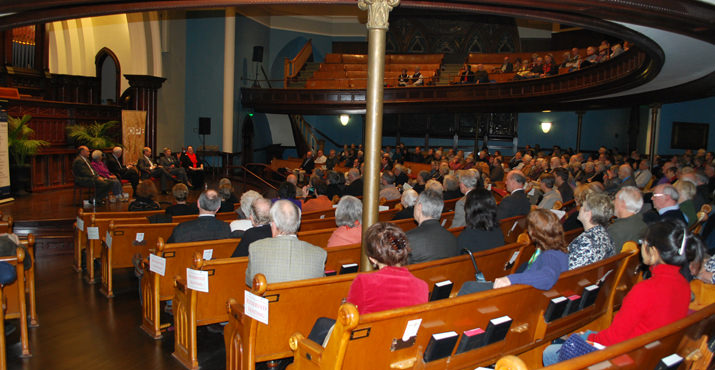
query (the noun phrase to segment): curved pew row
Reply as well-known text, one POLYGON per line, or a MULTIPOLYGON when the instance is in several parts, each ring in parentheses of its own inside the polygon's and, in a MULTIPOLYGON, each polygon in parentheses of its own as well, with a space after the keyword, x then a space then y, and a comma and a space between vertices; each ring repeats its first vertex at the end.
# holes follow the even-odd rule
MULTIPOLYGON (((21 357, 31 357, 31 353, 29 343, 28 320, 26 298, 26 279, 24 279, 25 273, 23 262, 26 256, 25 251, 21 248, 17 248, 15 256, 0 257, 0 262, 5 262, 14 266, 18 278, 12 283, 0 286, 0 302, 4 306, 0 313, 2 313, 0 320, 0 332, 4 332, 5 319, 19 319, 21 352, 21 357)), ((6 335, 0 335, 0 369, 5 369, 7 365, 6 358, 6 335)))
MULTIPOLYGON (((594 352, 543 368, 548 370, 609 369, 664 369, 669 367, 659 367, 666 357, 673 361, 683 361, 680 365, 675 365, 671 368, 700 369, 706 369, 711 368, 713 355, 713 340, 712 336, 715 331, 715 304, 710 304, 682 319, 653 331, 594 352)), ((521 370, 535 369, 539 366, 529 367, 526 363, 516 356, 507 356, 496 362, 496 369, 521 370)))
MULTIPOLYGON (((269 325, 265 325, 244 314, 243 302, 232 298, 228 302, 229 322, 224 331, 227 361, 227 370, 254 369, 256 363, 290 357, 292 353, 288 345, 289 336, 297 331, 308 332, 315 321, 320 317, 330 317, 334 315, 343 299, 347 296, 354 274, 290 282, 268 284, 263 276, 259 274, 254 279, 251 293, 268 299, 270 311, 269 325)), ((470 257, 465 255, 445 259, 421 263, 407 266, 411 273, 423 280, 431 287, 436 283, 449 279, 455 287, 460 287, 464 282, 474 280, 475 273, 470 257)), ((519 265, 518 261, 525 261, 529 259, 534 249, 533 244, 521 242, 511 244, 474 254, 477 264, 487 278, 492 279, 513 273, 519 265), (508 264, 516 252, 519 257, 516 263, 508 264)), ((451 295, 457 295, 454 289, 451 295)))
POLYGON ((504 354, 518 354, 546 344, 562 335, 598 321, 612 309, 615 296, 615 289, 626 265, 637 259, 637 252, 630 247, 626 252, 597 263, 564 273, 554 287, 548 291, 541 291, 528 286, 517 285, 389 311, 360 315, 355 307, 348 303, 342 305, 338 312, 337 322, 325 348, 297 333, 290 338, 290 345, 294 352, 294 362, 288 369, 364 369, 368 360, 370 368, 381 368, 458 369, 492 364, 504 354), (459 337, 462 332, 481 327, 488 330, 489 321, 509 315, 511 323, 503 339, 472 350, 456 353, 457 347, 455 342, 445 350, 446 357, 429 361, 424 360, 429 357, 428 346, 433 334, 455 331, 459 337), (601 281, 600 290, 594 303, 575 312, 547 323, 543 316, 552 298, 582 292, 586 287, 601 281), (403 342, 402 337, 408 322, 417 319, 422 320, 417 335, 403 342), (366 353, 371 353, 369 359, 364 358, 366 353))

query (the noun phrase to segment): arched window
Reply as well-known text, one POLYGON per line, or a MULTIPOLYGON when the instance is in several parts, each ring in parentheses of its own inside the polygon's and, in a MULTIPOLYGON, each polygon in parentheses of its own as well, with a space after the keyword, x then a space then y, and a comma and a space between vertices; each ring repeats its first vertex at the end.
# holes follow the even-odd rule
POLYGON ((117 57, 111 50, 105 47, 100 50, 95 57, 96 75, 99 80, 99 85, 98 100, 100 104, 118 104, 120 85, 121 68, 117 57))

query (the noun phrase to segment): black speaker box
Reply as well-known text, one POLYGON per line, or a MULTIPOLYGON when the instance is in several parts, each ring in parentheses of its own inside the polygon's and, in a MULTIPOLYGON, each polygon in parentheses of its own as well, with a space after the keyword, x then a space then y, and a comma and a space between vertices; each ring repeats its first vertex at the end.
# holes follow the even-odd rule
POLYGON ((252 61, 255 62, 262 62, 263 58, 263 47, 261 46, 254 46, 253 50, 253 54, 252 61))
POLYGON ((199 120, 199 135, 211 135, 211 118, 209 117, 200 117, 199 120))

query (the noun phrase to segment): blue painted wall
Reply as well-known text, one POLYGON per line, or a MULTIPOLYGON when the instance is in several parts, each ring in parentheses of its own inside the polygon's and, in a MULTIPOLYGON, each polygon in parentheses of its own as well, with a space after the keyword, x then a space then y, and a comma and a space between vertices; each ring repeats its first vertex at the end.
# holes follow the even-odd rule
POLYGON ((185 145, 201 146, 201 138, 198 134, 198 117, 211 117, 211 135, 206 135, 206 145, 217 145, 221 147, 222 137, 223 66, 224 34, 224 13, 220 11, 187 11, 186 50, 186 78, 185 107, 176 107, 176 109, 185 109, 184 136, 185 145))
POLYGON ((685 102, 663 105, 661 111, 659 136, 658 139, 658 154, 682 154, 684 150, 671 148, 670 143, 671 143, 672 123, 675 121, 680 122, 707 123, 710 125, 708 137, 708 146, 707 150, 711 151, 715 149, 715 109, 715 97, 685 102))

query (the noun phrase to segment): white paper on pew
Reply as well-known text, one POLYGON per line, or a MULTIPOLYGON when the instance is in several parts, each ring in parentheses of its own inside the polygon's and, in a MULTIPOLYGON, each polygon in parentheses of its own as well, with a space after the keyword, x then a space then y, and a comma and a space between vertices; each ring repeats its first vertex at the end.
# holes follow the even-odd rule
POLYGON ((244 306, 245 314, 250 317, 264 324, 268 325, 269 307, 268 308, 269 303, 268 299, 255 295, 247 291, 244 291, 244 306))
POLYGON ((492 184, 487 184, 487 190, 490 191, 492 190, 492 184))
POLYGON ((87 227, 87 231, 88 239, 91 240, 98 240, 100 239, 98 227, 87 227))
POLYGON ((187 288, 198 291, 207 293, 209 292, 208 279, 208 271, 203 271, 187 268, 187 288))
POLYGON ((105 242, 107 246, 107 247, 111 249, 112 245, 112 237, 110 231, 107 231, 106 234, 105 238, 105 242))
POLYGON ((378 208, 379 212, 385 211, 389 210, 389 207, 387 206, 380 205, 378 208))
POLYGON ((530 191, 527 194, 530 196, 534 196, 535 194, 535 192, 536 188, 532 187, 530 191))
POLYGON ((135 241, 136 240, 138 242, 142 242, 144 239, 144 233, 138 233, 140 232, 136 233, 135 241))
POLYGON ((166 260, 165 258, 158 256, 154 254, 150 254, 149 259, 149 270, 162 276, 165 276, 166 260))
POLYGON ((213 249, 205 249, 207 250, 203 250, 203 260, 211 260, 212 258, 213 249))
POLYGON ((84 222, 78 215, 76 223, 77 227, 80 231, 83 231, 84 229, 84 222))
POLYGON ((510 258, 508 262, 508 264, 513 264, 516 260, 519 255, 520 252, 519 251, 515 251, 510 258))
POLYGON ((562 219, 565 216, 566 212, 562 210, 550 209, 550 211, 554 213, 558 218, 558 219, 562 219))
POLYGON ((417 335, 422 319, 414 319, 416 320, 411 320, 407 323, 405 331, 402 337, 402 341, 406 341, 413 337, 417 335))

